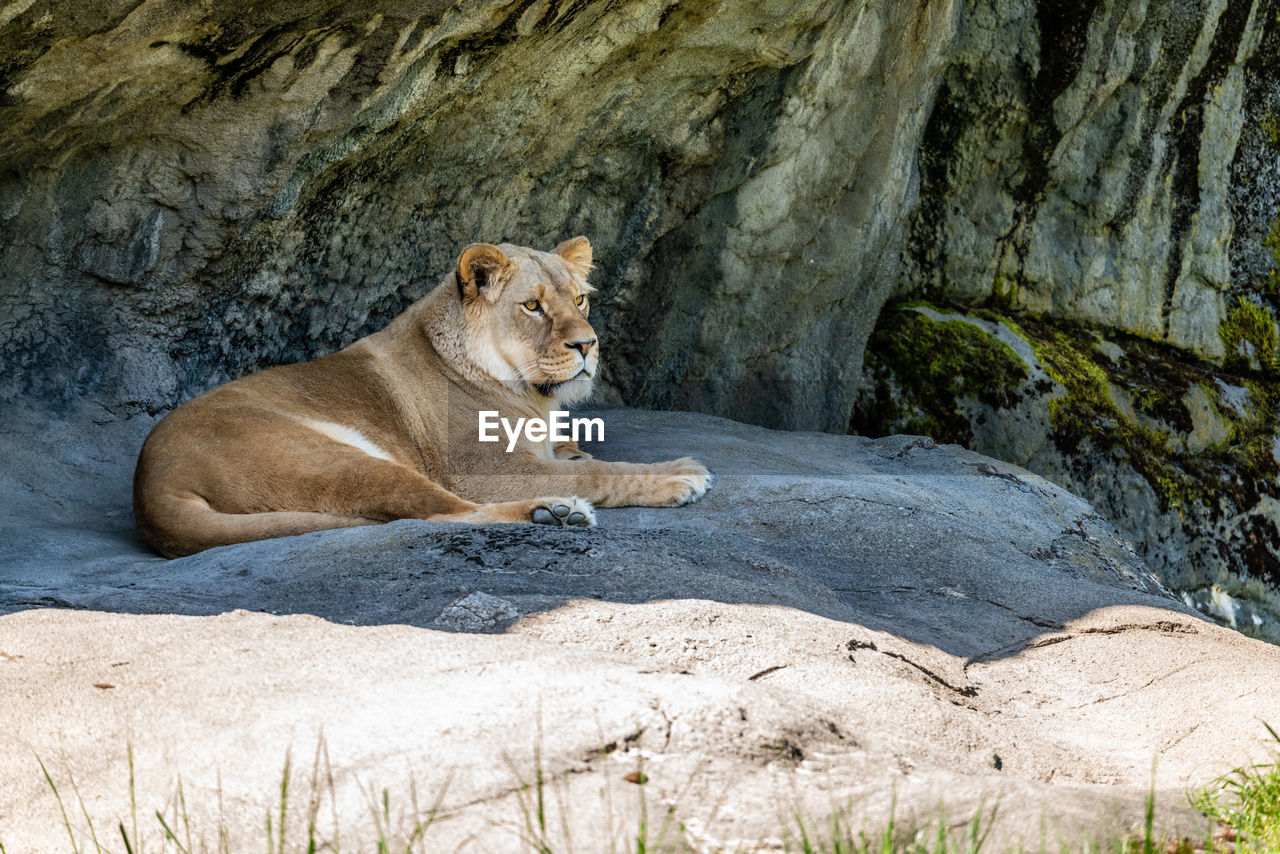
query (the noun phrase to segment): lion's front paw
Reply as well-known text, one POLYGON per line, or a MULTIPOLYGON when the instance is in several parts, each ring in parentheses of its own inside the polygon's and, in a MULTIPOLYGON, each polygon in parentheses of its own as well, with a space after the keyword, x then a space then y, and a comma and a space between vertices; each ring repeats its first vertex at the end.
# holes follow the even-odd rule
POLYGON ((705 466, 690 458, 682 458, 677 460, 661 464, 664 476, 662 503, 672 506, 680 506, 697 500, 705 494, 712 484, 713 477, 705 466))
POLYGON ((534 499, 529 521, 536 524, 556 525, 574 527, 592 527, 596 521, 593 506, 584 499, 576 497, 567 498, 555 497, 534 499))

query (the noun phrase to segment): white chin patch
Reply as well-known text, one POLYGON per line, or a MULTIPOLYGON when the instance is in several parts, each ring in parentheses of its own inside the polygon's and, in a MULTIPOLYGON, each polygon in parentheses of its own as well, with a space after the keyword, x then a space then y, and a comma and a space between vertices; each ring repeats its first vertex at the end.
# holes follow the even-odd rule
POLYGON ((580 374, 578 377, 556 388, 552 396, 558 404, 570 404, 581 401, 589 397, 593 389, 593 379, 580 374))

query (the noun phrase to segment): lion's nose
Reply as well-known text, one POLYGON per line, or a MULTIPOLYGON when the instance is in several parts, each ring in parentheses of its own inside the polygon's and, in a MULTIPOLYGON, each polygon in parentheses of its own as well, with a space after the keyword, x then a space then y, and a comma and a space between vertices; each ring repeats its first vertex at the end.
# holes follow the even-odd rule
POLYGON ((585 360, 590 350, 596 344, 597 338, 589 338, 567 343, 566 346, 572 349, 577 349, 585 360))

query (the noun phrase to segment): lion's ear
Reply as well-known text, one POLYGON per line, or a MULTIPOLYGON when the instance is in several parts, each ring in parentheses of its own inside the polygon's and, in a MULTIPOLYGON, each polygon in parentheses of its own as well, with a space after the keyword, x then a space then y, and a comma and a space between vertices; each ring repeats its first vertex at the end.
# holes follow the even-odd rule
POLYGON ((494 244, 477 243, 467 247, 459 257, 457 269, 457 282, 460 296, 464 302, 470 302, 481 294, 491 301, 496 298, 500 286, 513 266, 509 258, 494 244))
POLYGON ((590 271, 592 264, 592 248, 586 236, 577 236, 564 241, 556 247, 555 253, 562 257, 567 265, 576 273, 584 276, 590 271))

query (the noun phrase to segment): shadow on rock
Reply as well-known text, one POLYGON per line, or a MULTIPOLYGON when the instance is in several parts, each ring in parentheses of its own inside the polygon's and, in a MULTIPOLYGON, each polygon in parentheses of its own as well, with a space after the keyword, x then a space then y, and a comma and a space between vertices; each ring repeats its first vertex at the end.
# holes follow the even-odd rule
POLYGON ((1092 611, 1114 605, 1144 605, 1188 615, 1127 545, 1084 501, 1033 474, 958 448, 907 435, 878 439, 810 433, 780 433, 698 414, 603 410, 608 441, 591 448, 598 457, 655 460, 688 454, 705 462, 718 477, 712 491, 696 505, 671 509, 634 508, 600 511, 598 528, 580 531, 523 526, 468 527, 411 520, 221 548, 169 562, 147 553, 132 526, 128 497, 132 459, 150 423, 145 419, 10 430, 3 438, 12 468, 2 474, 8 532, 0 549, 0 610, 48 606, 121 612, 208 615, 239 609, 314 616, 355 625, 402 624, 460 632, 504 632, 516 621, 580 599, 622 603, 689 600, 783 606, 929 646, 969 661, 1012 655, 1092 611))

